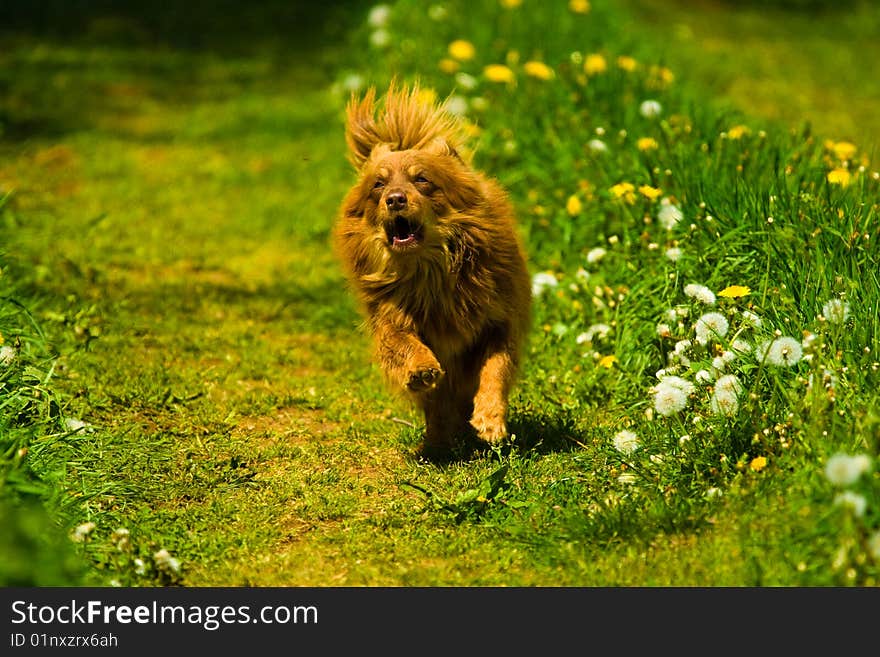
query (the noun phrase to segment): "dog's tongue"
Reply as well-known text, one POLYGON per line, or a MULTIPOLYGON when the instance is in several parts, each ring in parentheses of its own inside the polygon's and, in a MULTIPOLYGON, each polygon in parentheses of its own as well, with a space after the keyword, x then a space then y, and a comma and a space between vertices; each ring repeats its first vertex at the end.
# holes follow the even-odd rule
POLYGON ((395 246, 399 245, 404 246, 410 244, 416 240, 416 238, 409 221, 402 217, 398 216, 395 221, 394 234, 392 238, 392 241, 395 246))

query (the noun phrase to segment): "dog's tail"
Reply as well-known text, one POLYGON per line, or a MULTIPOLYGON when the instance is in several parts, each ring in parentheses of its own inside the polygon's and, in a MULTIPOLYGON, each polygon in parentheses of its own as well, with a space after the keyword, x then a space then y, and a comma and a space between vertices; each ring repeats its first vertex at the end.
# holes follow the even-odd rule
POLYGON ((408 88, 399 86, 393 81, 390 85, 385 97, 383 106, 377 116, 378 105, 374 88, 370 88, 360 100, 352 96, 347 106, 346 140, 349 148, 349 159, 356 168, 360 168, 377 145, 382 144, 390 146, 392 150, 401 150, 422 148, 434 142, 441 142, 450 154, 463 157, 467 136, 465 128, 461 121, 435 101, 432 93, 421 89, 417 83, 408 88))

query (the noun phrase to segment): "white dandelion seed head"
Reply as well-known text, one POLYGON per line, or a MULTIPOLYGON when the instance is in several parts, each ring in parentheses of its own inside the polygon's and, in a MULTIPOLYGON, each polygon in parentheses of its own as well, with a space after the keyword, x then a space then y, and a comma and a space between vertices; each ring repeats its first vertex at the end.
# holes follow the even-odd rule
POLYGON ((624 454, 630 454, 639 448, 639 440, 637 435, 633 432, 629 430, 621 430, 614 435, 613 442, 615 449, 624 454))
POLYGON ((799 362, 803 355, 803 349, 801 343, 797 340, 789 336, 783 336, 762 344, 756 352, 756 357, 759 362, 765 362, 771 365, 779 367, 789 367, 793 366, 799 362))
POLYGON ((459 72, 455 74, 455 80, 458 87, 465 91, 470 91, 476 88, 478 84, 477 78, 465 72, 459 72))
POLYGON ((675 379, 679 377, 668 376, 662 379, 660 384, 655 387, 654 398, 654 407, 657 412, 664 416, 670 416, 683 410, 687 405, 689 393, 683 388, 668 382, 671 379, 675 379))
POLYGON ((428 10, 428 15, 432 20, 437 21, 441 21, 446 19, 448 15, 448 11, 444 5, 440 4, 436 4, 431 6, 428 10))
POLYGON ((714 378, 712 373, 705 369, 698 370, 695 375, 695 378, 699 383, 706 384, 710 383, 714 378))
POLYGON ((167 549, 162 548, 153 555, 154 562, 161 569, 171 571, 177 573, 180 569, 180 564, 179 560, 171 556, 167 549))
POLYGON ((466 98, 457 95, 453 95, 446 100, 444 104, 445 109, 456 116, 463 116, 467 114, 468 110, 468 102, 466 98))
POLYGON ((588 252, 586 256, 587 263, 594 264, 598 262, 605 256, 607 252, 605 248, 599 247, 595 247, 588 252))
POLYGON ((661 322, 656 325, 656 332, 658 336, 662 338, 666 337, 670 337, 672 333, 669 324, 661 322))
POLYGON ((718 378, 715 384, 715 391, 722 390, 723 392, 738 396, 742 391, 742 384, 736 376, 737 375, 729 374, 718 378))
POLYGON ((611 331, 611 327, 606 324, 601 323, 592 325, 584 332, 578 335, 576 339, 577 343, 580 344, 591 342, 595 339, 605 339, 611 331))
POLYGON ((760 327, 762 324, 762 320, 758 315, 753 312, 746 310, 742 310, 741 315, 745 323, 750 326, 756 328, 760 327))
POLYGON ((828 322, 835 324, 843 324, 849 318, 850 312, 849 304, 840 299, 835 298, 827 301, 822 308, 822 313, 828 322))
POLYGON ((83 542, 90 533, 96 528, 96 523, 92 522, 86 522, 77 526, 73 531, 70 538, 75 542, 83 542))
POLYGON ((0 366, 8 366, 12 364, 17 357, 18 353, 15 348, 8 345, 3 345, 5 346, 0 346, 0 366))
POLYGON ((683 354, 687 352, 692 346, 692 341, 687 339, 677 341, 674 347, 674 353, 679 354, 683 354))
POLYGON ((867 506, 867 502, 864 496, 852 491, 844 491, 835 495, 834 502, 835 505, 844 507, 852 512, 855 516, 859 517, 863 516, 867 506))
POLYGON ((546 272, 540 272, 532 275, 532 292, 533 296, 539 296, 548 288, 556 287, 559 284, 556 278, 552 273, 546 272))
POLYGON ((836 453, 827 460, 825 468, 825 476, 831 483, 837 486, 847 486, 853 484, 859 479, 861 475, 869 471, 871 467, 871 460, 867 455, 861 454, 852 456, 844 453, 836 453))
POLYGON ((646 118, 655 118, 662 113, 662 106, 658 101, 651 99, 642 102, 639 107, 639 111, 642 116, 646 118))
POLYGON ((732 416, 737 413, 739 406, 739 402, 737 396, 722 389, 720 391, 717 387, 710 400, 710 409, 714 415, 732 416))
POLYGON ((721 489, 717 487, 710 487, 706 492, 706 499, 715 499, 721 497, 722 493, 721 489))
POLYGON ((716 312, 711 312, 703 315, 698 319, 694 326, 697 342, 702 345, 706 345, 710 340, 724 337, 727 333, 729 326, 728 320, 721 314, 716 312))
POLYGON ((367 22, 371 27, 378 28, 386 27, 389 21, 391 14, 391 7, 386 4, 378 4, 371 8, 368 14, 367 22))
POLYGON ((386 48, 391 42, 391 35, 386 29, 381 28, 373 31, 370 35, 369 40, 371 45, 376 48, 386 48))
POLYGON ((585 282, 589 280, 590 275, 588 271, 581 267, 579 267, 575 274, 576 278, 585 282))
POLYGON ((589 150, 595 153, 602 153, 607 152, 608 148, 605 142, 599 139, 591 139, 587 145, 589 150))
POLYGON ((679 206, 671 202, 669 198, 664 198, 661 202, 659 210, 657 214, 657 219, 664 228, 671 231, 683 218, 683 214, 679 206))
POLYGON ((679 444, 680 446, 684 446, 686 444, 691 441, 691 437, 689 434, 685 434, 679 437, 679 444))
POLYGON ((681 258, 682 252, 681 248, 675 247, 669 247, 665 252, 665 257, 669 260, 673 262, 677 262, 681 258))
POLYGON ((750 353, 752 351, 752 347, 750 343, 740 338, 736 338, 731 344, 731 351, 737 356, 750 353))
POLYGON ((693 284, 687 284, 684 288, 685 295, 707 305, 711 305, 715 303, 716 297, 714 293, 706 286, 692 283, 693 284))
POLYGON ((133 561, 135 568, 135 573, 138 575, 144 575, 146 572, 146 565, 142 558, 135 558, 133 561))
POLYGON ((720 356, 718 356, 712 359, 712 367, 715 371, 719 373, 723 372, 727 364, 727 362, 720 356))
POLYGON ((682 391, 687 395, 692 394, 695 390, 695 386, 693 383, 682 377, 667 374, 660 378, 660 385, 665 385, 673 387, 682 391))
POLYGON ((734 362, 738 357, 738 353, 732 350, 726 350, 721 354, 720 359, 724 362, 722 363, 728 364, 734 362))

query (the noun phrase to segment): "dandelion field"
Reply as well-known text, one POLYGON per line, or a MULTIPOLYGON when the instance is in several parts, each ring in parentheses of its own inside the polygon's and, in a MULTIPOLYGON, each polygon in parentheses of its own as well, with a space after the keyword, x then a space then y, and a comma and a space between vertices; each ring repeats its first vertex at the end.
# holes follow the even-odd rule
POLYGON ((4 488, 9 509, 27 495, 40 497, 68 540, 56 562, 78 555, 90 566, 84 580, 105 585, 273 585, 876 586, 880 562, 880 181, 874 145, 744 114, 669 66, 661 40, 634 39, 623 4, 608 2, 400 2, 352 7, 337 49, 315 68, 269 50, 189 58, 170 50, 144 71, 125 63, 152 51, 77 46, 46 52, 23 40, 10 55, 26 72, 8 79, 10 129, 34 94, 25 75, 68 61, 67 85, 114 90, 113 103, 95 109, 100 119, 56 138, 39 131, 27 141, 4 137, 3 267, 0 360, 4 488), (349 94, 394 78, 415 82, 467 121, 474 138, 474 161, 510 190, 532 266, 536 316, 522 375, 511 399, 511 445, 463 452, 451 464, 424 463, 415 458, 421 419, 384 387, 326 241, 336 206, 353 177, 344 160, 341 111, 349 94))

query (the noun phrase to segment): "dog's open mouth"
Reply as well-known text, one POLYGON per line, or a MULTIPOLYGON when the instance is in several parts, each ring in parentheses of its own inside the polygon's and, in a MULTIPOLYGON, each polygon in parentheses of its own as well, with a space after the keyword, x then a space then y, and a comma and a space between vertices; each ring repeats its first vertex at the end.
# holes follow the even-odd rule
POLYGON ((423 227, 407 218, 401 215, 397 215, 392 222, 386 224, 386 230, 391 247, 396 250, 402 250, 414 247, 420 244, 423 238, 423 227))

